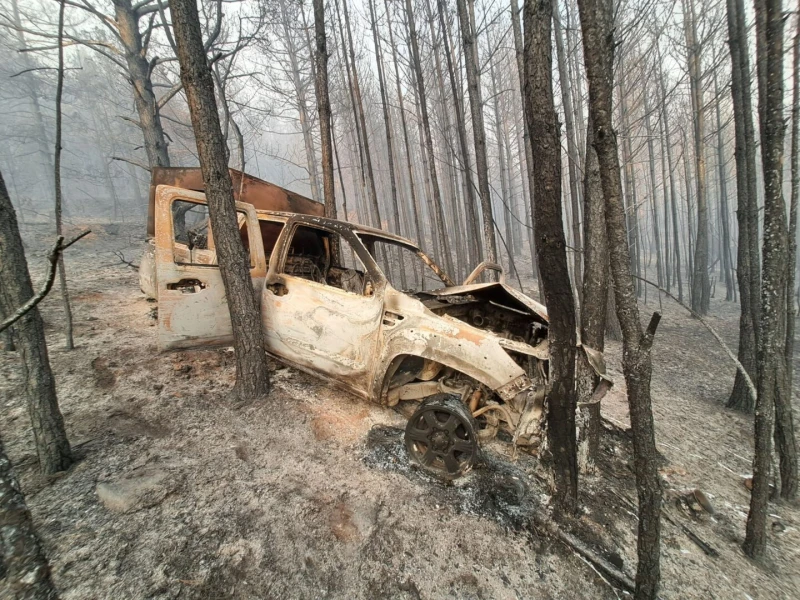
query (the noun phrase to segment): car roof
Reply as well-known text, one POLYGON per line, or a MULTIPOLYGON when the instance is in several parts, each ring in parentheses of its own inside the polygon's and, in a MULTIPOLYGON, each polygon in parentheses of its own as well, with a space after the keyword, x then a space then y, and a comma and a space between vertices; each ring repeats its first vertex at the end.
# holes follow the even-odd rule
POLYGON ((266 216, 275 217, 281 221, 286 221, 292 219, 298 222, 321 226, 340 231, 346 229, 358 234, 364 234, 372 236, 379 237, 418 249, 418 245, 413 241, 398 235, 375 228, 358 224, 324 217, 279 211, 256 210, 256 214, 266 216))

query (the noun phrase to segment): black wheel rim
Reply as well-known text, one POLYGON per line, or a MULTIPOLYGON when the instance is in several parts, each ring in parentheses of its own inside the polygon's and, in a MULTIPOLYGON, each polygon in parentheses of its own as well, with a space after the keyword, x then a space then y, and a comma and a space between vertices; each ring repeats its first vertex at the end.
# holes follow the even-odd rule
POLYGON ((413 460, 428 470, 440 473, 450 477, 458 476, 470 467, 477 450, 477 443, 473 429, 463 418, 454 411, 445 407, 427 407, 414 414, 406 429, 406 443, 409 454, 413 460))

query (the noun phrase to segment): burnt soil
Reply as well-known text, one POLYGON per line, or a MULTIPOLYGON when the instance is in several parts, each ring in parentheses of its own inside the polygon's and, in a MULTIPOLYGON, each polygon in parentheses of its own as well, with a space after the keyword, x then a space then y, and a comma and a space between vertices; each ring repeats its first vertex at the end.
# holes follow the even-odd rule
MULTIPOLYGON (((405 418, 399 411, 369 404, 297 371, 272 363, 272 394, 260 401, 242 404, 232 401, 233 357, 231 349, 157 353, 154 305, 140 294, 137 271, 121 263, 115 251, 136 263, 143 239, 141 225, 93 223, 93 233, 68 250, 66 261, 75 318, 76 351, 63 351, 63 314, 57 292, 41 303, 60 403, 78 463, 53 479, 39 475, 28 417, 21 394, 18 356, 0 352, 0 429, 52 566, 54 580, 63 599, 246 598, 613 598, 626 597, 565 545, 541 532, 534 524, 550 517, 546 473, 535 457, 511 454, 509 445, 497 440, 486 447, 483 461, 467 476, 448 485, 410 467, 401 438, 405 418), (143 499, 123 512, 112 510, 98 498, 97 488, 142 476, 156 482, 143 499)), ((742 482, 749 475, 752 452, 752 418, 724 409, 735 369, 716 342, 678 306, 663 298, 663 317, 654 346, 653 403, 668 519, 662 522, 662 598, 797 598, 800 587, 800 509, 778 502, 770 506, 768 558, 760 565, 749 561, 740 550, 750 495, 742 482), (692 490, 701 489, 714 508, 713 515, 682 499, 692 490), (708 556, 687 534, 687 529, 719 554, 708 556)), ((581 479, 581 512, 560 526, 632 578, 635 572, 636 500, 619 343, 610 342, 606 354, 616 384, 602 404, 605 421, 597 472, 581 479)), ((22 228, 34 281, 41 282, 52 226, 28 224, 22 228)), ((722 300, 718 284, 709 321, 735 349, 739 306, 722 300)), ((652 291, 643 318, 659 306, 652 291)))

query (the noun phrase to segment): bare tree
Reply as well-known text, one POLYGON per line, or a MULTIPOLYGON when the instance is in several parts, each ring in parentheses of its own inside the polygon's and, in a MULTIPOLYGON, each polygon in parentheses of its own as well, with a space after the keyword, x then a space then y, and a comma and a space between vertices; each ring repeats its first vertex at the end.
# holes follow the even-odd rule
POLYGON ((202 38, 199 18, 194 0, 171 0, 170 5, 183 86, 187 96, 205 187, 212 229, 214 233, 219 265, 231 318, 236 358, 236 381, 234 392, 239 399, 253 399, 267 394, 269 390, 269 378, 260 315, 249 272, 249 261, 239 233, 231 179, 227 164, 225 146, 220 126, 212 76, 202 38))
POLYGON ((589 110, 591 115, 593 144, 597 154, 606 209, 606 224, 611 272, 613 276, 616 310, 623 333, 623 367, 627 388, 634 449, 634 469, 636 477, 639 524, 637 550, 636 599, 654 599, 657 595, 660 578, 660 519, 662 490, 657 468, 657 454, 650 394, 651 364, 650 352, 659 317, 656 312, 646 331, 642 331, 635 291, 629 270, 630 254, 626 232, 616 135, 612 123, 613 65, 615 39, 613 19, 613 4, 608 0, 578 0, 583 35, 584 57, 589 88, 589 110))
POLYGON ((316 51, 315 55, 316 67, 315 86, 320 127, 325 215, 329 218, 336 218, 335 188, 334 184, 331 117, 331 110, 328 85, 328 61, 327 38, 325 24, 325 12, 323 0, 313 0, 314 14, 316 51))
POLYGON ((757 363, 758 375, 755 417, 755 449, 753 461, 753 485, 743 547, 746 554, 753 559, 761 559, 766 551, 766 525, 773 429, 777 397, 781 394, 778 388, 786 383, 783 377, 785 341, 786 264, 788 260, 788 237, 787 220, 782 188, 784 131, 783 114, 783 12, 781 0, 756 0, 757 62, 764 189, 764 226, 760 333, 757 363))
MULTIPOLYGON (((61 107, 64 78, 64 57, 63 36, 65 1, 61 0, 59 7, 58 36, 58 55, 57 84, 55 105, 56 123, 54 162, 55 218, 56 236, 63 236, 62 215, 61 159, 62 153, 62 111, 61 107)), ((65 346, 68 351, 74 349, 72 312, 71 308, 63 254, 58 255, 58 267, 59 279, 65 322, 65 346)))
POLYGON ((578 489, 577 446, 575 428, 575 378, 576 316, 566 257, 566 245, 562 217, 561 190, 561 151, 558 120, 553 98, 551 28, 553 7, 552 0, 526 0, 524 6, 524 51, 526 70, 524 93, 526 118, 529 125, 533 152, 537 159, 534 164, 535 182, 533 207, 536 236, 542 243, 537 245, 537 255, 544 295, 550 319, 549 335, 550 347, 550 383, 547 412, 548 447, 553 456, 556 500, 566 510, 576 509, 578 489))
MULTIPOLYGON (((38 309, 34 307, 14 324, 14 337, 21 359, 23 388, 27 401, 40 468, 46 475, 66 470, 72 463, 72 454, 57 399, 54 379, 50 366, 44 331, 44 324, 38 309)), ((10 315, 35 296, 25 258, 24 250, 14 210, 3 179, 0 172, 0 300, 5 314, 10 315)))
POLYGON ((467 78, 467 85, 470 104, 476 162, 478 185, 483 221, 484 249, 488 261, 497 262, 497 247, 495 235, 489 180, 486 140, 480 84, 480 75, 475 38, 475 34, 467 7, 467 0, 457 0, 457 4, 467 78))

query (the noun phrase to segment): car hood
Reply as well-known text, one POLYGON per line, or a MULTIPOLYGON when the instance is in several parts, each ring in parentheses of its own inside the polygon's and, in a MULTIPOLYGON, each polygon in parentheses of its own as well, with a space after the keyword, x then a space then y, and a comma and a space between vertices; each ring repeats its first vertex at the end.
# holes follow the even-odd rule
POLYGON ((544 323, 549 323, 548 313, 545 306, 529 297, 506 285, 498 282, 483 283, 448 287, 437 290, 425 291, 424 294, 441 299, 449 297, 465 296, 469 295, 481 300, 492 302, 528 312, 539 318, 544 323))

